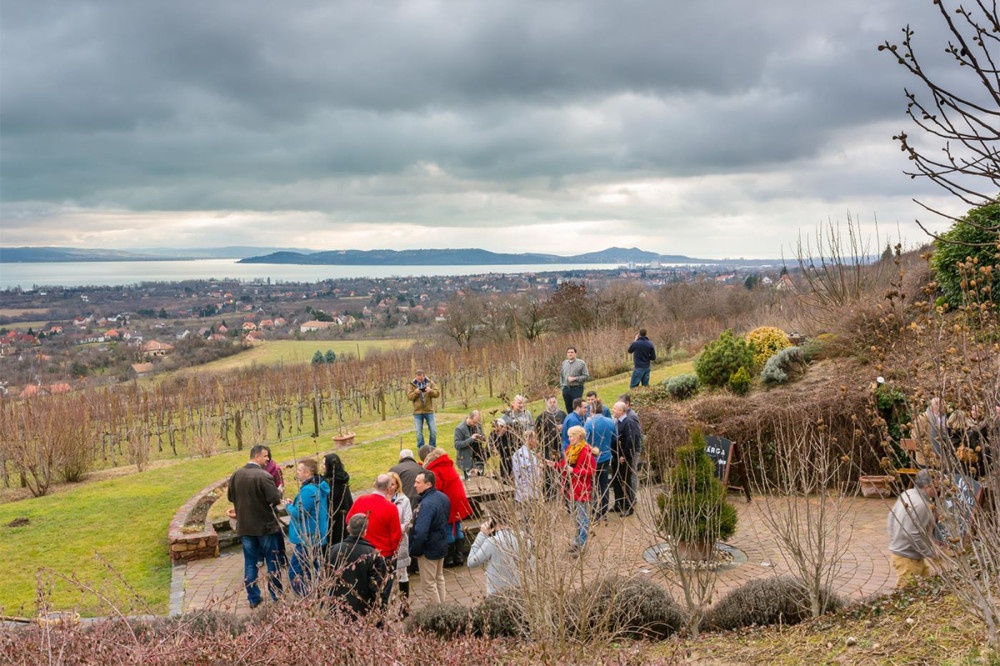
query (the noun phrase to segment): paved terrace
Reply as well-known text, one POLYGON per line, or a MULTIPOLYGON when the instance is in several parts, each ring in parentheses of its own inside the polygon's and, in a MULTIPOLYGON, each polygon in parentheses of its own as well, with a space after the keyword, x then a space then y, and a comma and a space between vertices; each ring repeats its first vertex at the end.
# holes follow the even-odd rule
MULTIPOLYGON (((842 596, 855 600, 890 591, 895 583, 886 548, 885 521, 893 500, 857 498, 851 501, 847 517, 852 531, 835 589, 842 596)), ((242 582, 243 558, 239 547, 226 549, 218 558, 190 562, 175 571, 175 606, 187 611, 210 607, 238 612, 249 612, 242 582)), ((743 551, 747 556, 747 562, 741 566, 720 571, 715 599, 754 578, 765 577, 788 571, 773 539, 762 525, 759 502, 746 503, 744 498, 730 495, 739 513, 739 531, 726 543, 743 551)), ((649 576, 666 585, 654 566, 643 560, 643 551, 659 541, 647 527, 652 523, 639 515, 623 518, 611 513, 607 525, 598 527, 592 534, 584 556, 585 561, 617 562, 620 574, 649 576), (612 556, 600 557, 599 550, 608 551, 612 556)), ((445 573, 449 600, 473 606, 485 595, 484 569, 447 568, 445 573)), ((411 576, 411 602, 419 608, 419 575, 411 576)), ((573 534, 573 522, 567 515, 563 522, 568 546, 573 534)), ((643 501, 641 511, 648 511, 651 502, 643 501)), ((606 570, 594 574, 613 573, 606 570)))

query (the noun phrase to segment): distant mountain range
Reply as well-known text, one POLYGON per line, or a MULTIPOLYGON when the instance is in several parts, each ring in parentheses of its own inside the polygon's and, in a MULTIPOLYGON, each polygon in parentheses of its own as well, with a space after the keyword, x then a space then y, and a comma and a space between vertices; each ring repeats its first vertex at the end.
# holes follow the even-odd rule
POLYGON ((476 248, 460 249, 429 249, 396 251, 392 250, 344 250, 306 253, 283 251, 243 259, 238 263, 262 264, 349 265, 394 265, 407 266, 430 265, 501 265, 524 264, 576 264, 587 263, 596 264, 649 263, 656 261, 663 263, 701 263, 710 264, 723 263, 718 260, 696 259, 681 255, 663 255, 634 248, 629 249, 613 247, 600 251, 568 256, 538 253, 498 253, 476 248))
POLYGON ((207 259, 240 259, 270 253, 286 251, 309 254, 309 250, 294 248, 253 247, 245 246, 229 246, 210 248, 144 248, 125 251, 121 250, 55 247, 0 247, 0 263, 71 262, 147 261, 207 259))
POLYGON ((599 251, 567 256, 542 253, 499 253, 476 248, 456 249, 311 251, 306 249, 239 246, 208 248, 146 248, 122 250, 52 247, 0 247, 0 263, 152 261, 210 259, 235 259, 248 264, 352 265, 418 266, 548 264, 646 264, 657 262, 664 264, 696 264, 738 266, 773 265, 780 264, 780 260, 728 259, 702 259, 679 255, 664 255, 635 248, 612 247, 599 251))

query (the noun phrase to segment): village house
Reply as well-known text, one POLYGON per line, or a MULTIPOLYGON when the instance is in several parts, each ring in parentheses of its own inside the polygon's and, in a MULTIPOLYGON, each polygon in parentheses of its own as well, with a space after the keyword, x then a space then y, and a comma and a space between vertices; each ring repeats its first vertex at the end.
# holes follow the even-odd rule
POLYGON ((174 348, 172 345, 154 340, 150 340, 142 345, 141 350, 146 357, 159 357, 164 356, 171 352, 174 348))
POLYGON ((142 378, 151 375, 154 370, 154 364, 151 362, 145 362, 141 363, 136 363, 131 365, 131 375, 136 378, 142 378))

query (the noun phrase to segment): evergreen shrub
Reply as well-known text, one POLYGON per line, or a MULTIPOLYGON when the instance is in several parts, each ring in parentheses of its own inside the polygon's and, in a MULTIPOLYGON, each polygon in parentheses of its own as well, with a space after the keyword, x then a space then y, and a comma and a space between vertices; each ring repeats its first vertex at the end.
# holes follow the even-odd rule
POLYGON ((752 382, 750 375, 745 366, 741 366, 736 372, 732 374, 729 380, 729 388, 736 394, 742 396, 749 394, 752 382))
POLYGON ((790 346, 787 334, 778 327, 761 326, 747 334, 746 339, 753 347, 753 369, 760 370, 769 358, 779 351, 790 346))
POLYGON ((727 500, 727 489, 715 476, 713 463, 705 451, 705 439, 700 430, 693 430, 690 436, 689 445, 677 449, 677 465, 668 475, 667 485, 670 490, 669 494, 661 493, 657 498, 660 528, 662 532, 671 536, 681 542, 704 543, 727 539, 735 533, 737 522, 737 511, 727 500))
POLYGON ((802 349, 798 347, 789 347, 780 351, 768 359, 760 375, 761 382, 768 386, 773 386, 786 383, 793 377, 805 372, 807 364, 802 349))
POLYGON ((731 376, 738 371, 740 367, 753 367, 753 348, 746 340, 733 334, 732 330, 727 329, 720 335, 718 339, 707 344, 702 352, 695 361, 695 368, 699 381, 706 386, 717 387, 723 387, 727 385, 731 376))
POLYGON ((680 400, 690 397, 698 390, 698 379, 696 375, 690 374, 684 374, 664 380, 662 383, 666 391, 672 398, 680 400))

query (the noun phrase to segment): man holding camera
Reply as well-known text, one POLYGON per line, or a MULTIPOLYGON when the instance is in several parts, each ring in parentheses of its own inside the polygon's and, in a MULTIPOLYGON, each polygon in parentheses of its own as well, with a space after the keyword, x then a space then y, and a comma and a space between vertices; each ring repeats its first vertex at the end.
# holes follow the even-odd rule
POLYGON ((480 412, 474 409, 454 430, 454 444, 457 455, 456 465, 463 471, 465 479, 481 474, 484 469, 486 457, 484 450, 485 437, 482 430, 480 412))
POLYGON ((440 395, 438 387, 430 378, 426 376, 423 370, 418 369, 408 388, 408 398, 413 404, 414 423, 418 448, 425 444, 423 425, 427 424, 431 448, 436 446, 437 431, 436 426, 433 400, 440 395))

